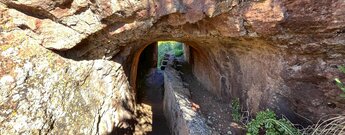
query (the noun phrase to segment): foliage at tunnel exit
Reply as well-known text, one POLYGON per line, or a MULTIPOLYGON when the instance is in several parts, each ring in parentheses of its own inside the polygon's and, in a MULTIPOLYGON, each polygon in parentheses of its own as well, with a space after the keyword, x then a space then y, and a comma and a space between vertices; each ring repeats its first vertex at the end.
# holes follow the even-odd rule
MULTIPOLYGON (((341 82, 339 78, 336 78, 335 80, 336 84, 343 92, 344 93, 340 94, 340 97, 345 98, 345 87, 343 83, 341 82)), ((343 66, 339 66, 338 68, 341 72, 345 74, 345 67, 343 66)))
POLYGON ((174 41, 159 41, 158 44, 158 58, 157 67, 160 67, 165 54, 176 55, 174 56, 179 57, 183 55, 183 43, 174 41))
POLYGON ((265 135, 299 135, 301 134, 297 128, 288 120, 284 118, 280 119, 277 119, 276 114, 272 111, 268 109, 266 111, 262 111, 258 112, 255 118, 247 124, 247 135, 258 135, 262 133, 265 133, 265 135))

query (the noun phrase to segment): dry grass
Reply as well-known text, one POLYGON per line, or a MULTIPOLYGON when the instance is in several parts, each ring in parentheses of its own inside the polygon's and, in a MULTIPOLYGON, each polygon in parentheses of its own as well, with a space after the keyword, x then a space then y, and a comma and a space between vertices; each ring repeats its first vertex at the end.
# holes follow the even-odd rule
POLYGON ((302 134, 305 135, 345 135, 345 115, 328 115, 324 117, 323 117, 315 124, 301 130, 302 134))

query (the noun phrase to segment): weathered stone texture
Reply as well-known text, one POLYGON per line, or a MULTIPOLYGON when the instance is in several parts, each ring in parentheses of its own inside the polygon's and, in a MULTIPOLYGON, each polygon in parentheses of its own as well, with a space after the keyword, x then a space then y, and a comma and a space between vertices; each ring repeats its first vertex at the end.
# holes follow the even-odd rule
MULTIPOLYGON (((40 20, 36 18, 26 16, 19 12, 12 9, 5 9, 2 4, 2 10, 7 12, 2 12, 2 27, 0 53, 0 62, 1 68, 0 72, 1 110, 0 115, 1 127, 0 134, 15 134, 19 133, 36 134, 42 133, 61 134, 105 134, 110 133, 113 127, 127 119, 133 118, 133 96, 130 92, 130 87, 121 64, 110 61, 99 60, 87 61, 76 61, 67 59, 60 56, 50 50, 45 49, 41 39, 47 39, 47 37, 40 38, 40 36, 52 36, 59 33, 67 32, 67 34, 74 34, 52 26, 59 25, 50 20, 40 20), (50 31, 49 34, 38 34, 32 30, 37 30, 35 21, 41 21, 44 28, 51 27, 51 31, 60 31, 55 33, 50 31), (30 27, 27 30, 25 26, 30 27)), ((67 40, 65 37, 60 40, 67 40)), ((49 31, 49 29, 43 29, 42 30, 49 31)))
POLYGON ((199 112, 192 109, 192 102, 190 99, 191 96, 189 90, 183 86, 182 80, 177 71, 171 67, 166 67, 164 74, 164 88, 165 90, 163 104, 163 109, 165 113, 171 133, 175 135, 203 135, 218 134, 212 130, 209 126, 207 126, 205 118, 203 118, 199 112))
MULTIPOLYGON (((1 87, 1 134, 14 134, 23 132, 33 134, 43 133, 62 134, 102 134, 109 133, 115 125, 125 119, 129 119, 132 117, 133 99, 128 86, 127 79, 124 75, 120 64, 112 62, 100 60, 90 61, 74 61, 63 58, 45 49, 37 44, 24 45, 25 43, 18 47, 11 48, 1 52, 0 58, 12 60, 14 66, 10 69, 6 70, 7 73, 1 75, 0 83, 1 87), (127 106, 132 108, 123 108, 127 106)), ((2 64, 7 61, 1 61, 2 64)))

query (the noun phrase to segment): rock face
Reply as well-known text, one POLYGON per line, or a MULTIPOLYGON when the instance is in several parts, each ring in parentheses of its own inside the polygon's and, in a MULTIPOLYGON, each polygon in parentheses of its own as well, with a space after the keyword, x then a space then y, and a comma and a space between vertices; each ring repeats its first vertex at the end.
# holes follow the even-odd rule
POLYGON ((2 74, 0 82, 1 88, 1 134, 14 134, 23 132, 33 134, 43 133, 62 134, 104 134, 108 132, 124 117, 131 117, 131 110, 127 110, 133 108, 132 100, 127 81, 120 64, 101 60, 87 61, 76 61, 65 59, 38 45, 30 44, 26 45, 22 45, 7 49, 1 53, 1 65, 5 68, 2 74), (127 106, 131 108, 124 108, 127 106))
POLYGON ((190 47, 190 60, 195 76, 214 94, 225 100, 230 100, 235 97, 240 97, 241 105, 253 113, 266 108, 271 108, 297 122, 301 122, 299 116, 303 116, 313 121, 326 114, 345 113, 345 101, 338 96, 341 91, 332 83, 335 77, 344 78, 335 67, 345 63, 345 4, 344 0, 322 1, 300 0, 247 0, 199 0, 129 0, 125 1, 109 0, 0 0, 0 101, 0 134, 26 133, 31 134, 45 133, 88 134, 105 134, 126 127, 127 120, 134 116, 135 88, 138 60, 142 50, 148 45, 160 40, 174 40, 183 42, 190 47))

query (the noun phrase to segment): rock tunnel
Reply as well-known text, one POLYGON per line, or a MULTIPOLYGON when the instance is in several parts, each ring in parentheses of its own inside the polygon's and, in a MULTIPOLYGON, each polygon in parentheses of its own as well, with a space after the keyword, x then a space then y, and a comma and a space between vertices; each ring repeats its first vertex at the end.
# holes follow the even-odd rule
POLYGON ((1 25, 0 46, 1 119, 2 123, 0 134, 26 133, 31 134, 45 133, 60 134, 120 134, 134 129, 130 127, 133 119, 135 119, 137 84, 141 71, 155 64, 155 44, 159 41, 178 41, 188 46, 189 62, 194 76, 211 94, 226 104, 237 97, 242 107, 254 116, 256 112, 269 108, 286 117, 294 123, 310 125, 326 114, 344 114, 345 100, 339 97, 340 91, 333 81, 336 77, 345 78, 336 67, 344 64, 345 37, 344 2, 340 0, 330 2, 322 1, 313 1, 263 0, 257 1, 227 0, 209 1, 181 0, 183 1, 165 0, 152 1, 148 0, 109 1, 105 0, 65 1, 18 1, 0 0, 0 21, 1 25), (141 60, 142 54, 150 61, 141 60))
MULTIPOLYGON (((214 95, 224 102, 228 103, 235 98, 240 98, 243 107, 247 107, 253 113, 268 107, 274 109, 279 108, 279 111, 291 120, 295 120, 294 122, 305 124, 298 115, 292 113, 293 105, 288 99, 288 97, 295 97, 289 93, 285 93, 284 86, 282 86, 284 79, 280 76, 282 68, 281 53, 277 48, 268 45, 263 47, 264 41, 234 41, 229 39, 226 45, 223 45, 217 41, 201 42, 188 40, 183 42, 186 46, 190 47, 190 52, 186 52, 190 54, 190 64, 192 68, 192 73, 196 78, 210 93, 214 95)), ((157 44, 155 43, 145 46, 145 45, 138 49, 131 59, 133 59, 130 73, 131 79, 130 77, 131 86, 135 87, 135 77, 139 76, 136 71, 140 72, 155 67, 157 61, 155 59, 154 53, 157 48, 153 47, 157 44), (139 60, 142 55, 147 58, 139 60), (145 66, 152 66, 150 67, 143 67, 145 66)))

